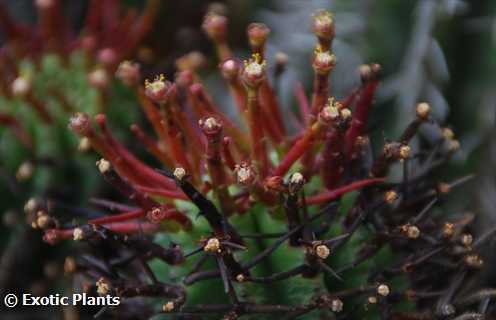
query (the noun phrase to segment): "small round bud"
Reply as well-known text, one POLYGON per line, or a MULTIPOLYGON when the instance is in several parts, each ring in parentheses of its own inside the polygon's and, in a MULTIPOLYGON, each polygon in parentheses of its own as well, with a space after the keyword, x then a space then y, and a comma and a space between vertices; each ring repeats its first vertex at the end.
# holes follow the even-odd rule
POLYGON ((346 108, 342 108, 341 110, 340 108, 340 113, 341 117, 343 120, 347 120, 351 118, 352 114, 350 109, 346 108))
POLYGON ((16 175, 16 179, 19 181, 25 181, 31 178, 34 172, 34 166, 31 162, 27 161, 21 164, 17 170, 16 175))
POLYGON ((75 272, 77 268, 77 265, 75 259, 72 257, 66 257, 64 263, 64 270, 65 274, 71 274, 75 272))
POLYGON ((90 129, 90 122, 89 117, 86 113, 82 113, 78 112, 71 117, 69 121, 69 128, 75 132, 80 135, 85 135, 90 129))
POLYGON ((416 109, 416 114, 418 118, 424 120, 428 119, 429 115, 430 115, 431 109, 430 105, 427 103, 424 102, 422 103, 417 104, 416 109))
POLYGON ((80 241, 84 239, 84 231, 80 228, 75 228, 73 231, 73 240, 76 241, 80 241))
POLYGON ((108 87, 110 80, 106 70, 102 68, 97 68, 89 73, 87 76, 87 81, 88 79, 89 84, 95 88, 102 90, 108 87))
POLYGON ((153 81, 145 80, 145 95, 153 101, 157 103, 166 103, 168 99, 172 85, 169 81, 166 81, 164 76, 165 75, 161 74, 156 77, 153 81))
POLYGON ((246 86, 254 88, 257 87, 265 80, 266 76, 266 61, 262 59, 259 53, 255 53, 249 60, 244 60, 244 67, 242 73, 242 79, 246 86))
POLYGON ((342 109, 342 105, 338 102, 332 97, 330 98, 329 98, 327 103, 319 114, 319 120, 325 124, 329 124, 339 119, 341 115, 340 110, 342 109))
POLYGON ((455 230, 454 225, 453 223, 445 223, 443 226, 442 230, 442 234, 444 238, 451 238, 453 235, 455 230))
POLYGON ((39 210, 37 213, 35 224, 37 227, 38 228, 42 229, 46 229, 50 227, 52 220, 50 216, 44 211, 43 210, 39 210))
POLYGON ((482 267, 484 262, 483 261, 478 254, 471 254, 466 256, 465 256, 464 260, 466 264, 470 267, 475 268, 480 268, 482 267))
POLYGON ((204 247, 204 251, 208 252, 219 253, 221 252, 221 246, 220 241, 216 238, 209 238, 204 247))
POLYGON ((205 17, 203 22, 202 27, 205 32, 210 39, 215 42, 224 42, 227 34, 227 29, 228 21, 226 17, 213 12, 209 12, 205 17))
POLYGON ((236 175, 237 181, 240 184, 247 186, 247 185, 251 185, 256 179, 256 175, 255 168, 249 164, 247 163, 241 163, 240 165, 236 165, 234 171, 236 175))
POLYGON ((118 57, 116 52, 115 49, 111 48, 103 48, 98 52, 97 57, 98 61, 105 66, 110 66, 114 65, 117 61, 118 57))
POLYGON ((406 159, 410 156, 411 148, 407 145, 402 145, 399 150, 399 154, 398 154, 400 159, 402 160, 406 159))
POLYGON ((450 185, 447 183, 439 183, 437 186, 437 191, 441 194, 446 194, 450 192, 450 185))
POLYGON ((222 124, 221 121, 213 117, 206 117, 208 118, 200 119, 198 123, 204 134, 208 136, 217 135, 221 132, 222 128, 222 124))
POLYGON ((86 137, 82 137, 79 142, 78 147, 78 151, 83 152, 88 152, 91 148, 91 143, 90 139, 86 137))
POLYGON ((364 64, 359 67, 359 72, 361 79, 362 82, 368 82, 377 78, 381 70, 381 66, 379 64, 373 63, 371 64, 364 64))
POLYGON ((417 239, 420 235, 420 231, 418 227, 414 225, 409 225, 407 229, 407 234, 408 238, 413 239, 417 239))
POLYGON ((103 174, 110 170, 111 169, 111 165, 110 162, 103 158, 96 162, 96 165, 100 173, 103 174))
POLYGON ((465 246, 468 247, 472 244, 473 240, 473 236, 470 234, 462 234, 462 235, 460 239, 461 243, 465 246))
POLYGON ((242 274, 238 274, 236 277, 236 281, 241 283, 245 281, 246 279, 244 275, 242 274))
POLYGON ((270 33, 270 30, 265 24, 261 23, 251 23, 247 28, 247 34, 249 42, 250 45, 252 49, 257 51, 262 47, 264 46, 267 39, 270 33))
POLYGON ((37 199, 33 198, 31 198, 25 203, 24 207, 24 211, 26 214, 33 213, 38 208, 39 204, 37 199))
POLYGON ((290 193, 293 194, 297 193, 302 188, 305 183, 305 179, 303 175, 299 172, 294 172, 289 178, 289 182, 288 184, 290 193))
POLYGON ((156 207, 151 210, 147 212, 146 216, 149 222, 156 224, 162 223, 161 222, 166 219, 166 210, 162 207, 156 207))
POLYGON ((377 297, 375 296, 369 296, 367 300, 369 304, 376 304, 377 302, 377 297))
POLYGON ((385 284, 380 284, 377 288, 377 293, 382 296, 388 296, 390 292, 390 288, 385 284))
POLYGON ((241 67, 239 62, 234 59, 228 59, 223 62, 220 65, 221 72, 224 78, 229 81, 235 80, 240 71, 241 67))
POLYGON ((325 75, 327 74, 335 67, 336 63, 336 58, 334 54, 333 54, 329 51, 324 51, 319 48, 321 47, 318 47, 314 52, 313 67, 316 73, 325 75))
POLYGON ((109 283, 103 278, 101 278, 96 282, 97 292, 100 296, 105 296, 109 294, 111 289, 111 287, 109 283))
POLYGON ((389 204, 395 203, 393 202, 398 198, 398 194, 393 190, 388 190, 390 191, 385 192, 384 197, 384 201, 389 204))
POLYGON ((281 51, 279 51, 275 54, 274 58, 276 65, 283 66, 284 66, 288 63, 289 59, 289 56, 285 53, 281 51))
POLYGON ((174 302, 170 301, 168 302, 167 303, 163 305, 162 310, 165 312, 169 312, 173 311, 175 307, 174 302))
POLYGON ((120 63, 116 72, 116 77, 122 81, 125 85, 130 86, 130 87, 135 86, 139 83, 141 74, 140 73, 140 65, 137 63, 129 61, 128 62, 127 60, 120 63))
POLYGON ((12 82, 11 89, 13 95, 19 97, 23 97, 27 95, 31 90, 32 88, 32 84, 30 80, 26 77, 19 76, 12 82))
POLYGON ((328 41, 333 39, 335 34, 335 29, 333 15, 329 11, 321 9, 317 11, 313 16, 312 29, 315 35, 320 39, 328 40, 328 41))
POLYGON ((450 140, 454 139, 455 136, 453 130, 447 127, 442 129, 442 134, 445 139, 450 140))
POLYGON ((186 176, 186 171, 185 169, 181 167, 177 167, 176 169, 175 167, 173 174, 176 179, 180 181, 186 176))
POLYGON ((330 254, 331 253, 329 247, 323 244, 320 244, 314 247, 316 248, 314 249, 315 253, 319 258, 323 259, 327 259, 327 258, 330 254))
POLYGON ((343 309, 343 302, 339 299, 333 299, 331 302, 331 310, 334 312, 341 312, 343 309))
POLYGON ((206 65, 206 58, 201 52, 197 51, 192 51, 181 57, 176 60, 176 66, 179 71, 189 70, 194 71, 195 71, 201 68, 206 65))

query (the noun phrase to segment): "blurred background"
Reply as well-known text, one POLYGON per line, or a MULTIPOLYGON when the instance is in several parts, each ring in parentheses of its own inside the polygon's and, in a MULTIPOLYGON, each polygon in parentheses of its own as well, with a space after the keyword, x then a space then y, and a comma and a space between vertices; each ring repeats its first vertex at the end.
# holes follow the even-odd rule
MULTIPOLYGON (((229 41, 237 57, 246 58, 249 54, 245 27, 251 22, 263 22, 271 28, 267 56, 272 67, 276 53, 283 52, 288 58, 285 72, 279 77, 276 89, 285 108, 295 108, 294 85, 299 80, 309 93, 312 83, 310 59, 315 41, 310 29, 310 16, 316 9, 325 8, 335 13, 337 35, 333 48, 339 62, 332 74, 332 94, 341 99, 359 82, 358 65, 375 61, 382 65, 383 75, 372 117, 372 125, 381 127, 373 133, 386 139, 397 137, 400 129, 410 121, 415 103, 425 101, 431 104, 435 118, 452 128, 462 147, 449 165, 439 169, 447 179, 471 173, 477 174, 475 181, 447 202, 450 210, 475 212, 479 228, 496 223, 496 147, 495 138, 496 88, 496 1, 428 0, 403 1, 387 0, 286 0, 176 1, 100 0, 104 23, 96 26, 97 44, 88 40, 87 20, 95 1, 74 0, 59 1, 65 20, 58 44, 64 44, 64 49, 57 53, 57 44, 50 48, 43 41, 43 26, 51 19, 43 16, 43 6, 52 1, 0 0, 0 212, 2 219, 0 230, 0 296, 12 292, 32 292, 38 295, 64 291, 68 284, 62 277, 64 257, 71 249, 70 245, 49 246, 41 241, 41 232, 30 227, 23 212, 25 203, 33 197, 53 200, 48 204, 56 211, 84 214, 90 197, 118 198, 103 183, 94 170, 95 154, 78 152, 78 139, 67 130, 67 120, 72 111, 83 110, 94 114, 103 109, 117 135, 137 152, 143 152, 132 144, 133 138, 128 129, 130 122, 144 122, 137 102, 122 84, 112 79, 115 63, 104 49, 119 47, 123 54, 118 57, 140 61, 145 79, 162 72, 171 80, 176 70, 176 60, 192 51, 201 52, 205 57, 200 73, 215 100, 235 119, 236 113, 219 74, 213 48, 200 27, 207 9, 221 11, 229 17, 229 41), (139 22, 139 14, 145 12, 155 16, 150 25, 124 51, 117 40, 132 36, 113 28, 128 12, 136 12, 135 21, 139 22), (38 103, 58 111, 51 123, 43 122, 34 107, 38 103), (30 94, 12 92, 17 78, 29 79, 30 94), (104 68, 111 77, 102 84, 94 71, 104 68)), ((19 309, 1 319, 77 319, 73 311, 59 308, 19 309)), ((428 137, 437 133, 426 125, 422 133, 428 137)), ((495 285, 496 275, 488 273, 485 280, 495 285)), ((19 91, 25 83, 17 82, 19 91)))

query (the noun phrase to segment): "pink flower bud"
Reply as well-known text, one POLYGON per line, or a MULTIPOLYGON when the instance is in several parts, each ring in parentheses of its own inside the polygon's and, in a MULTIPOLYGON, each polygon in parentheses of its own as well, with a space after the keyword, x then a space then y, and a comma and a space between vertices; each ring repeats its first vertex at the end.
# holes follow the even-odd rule
POLYGON ((333 15, 329 11, 325 10, 318 10, 313 16, 313 20, 312 27, 313 31, 317 37, 322 39, 329 40, 333 40, 335 33, 335 29, 333 15))
POLYGON ((256 53, 252 55, 252 57, 248 61, 244 61, 244 68, 242 72, 242 79, 248 87, 258 87, 261 83, 261 82, 265 80, 266 76, 266 61, 262 59, 260 55, 256 53))
POLYGON ((239 62, 234 59, 228 59, 226 60, 220 64, 220 68, 223 76, 226 80, 234 80, 238 75, 240 71, 241 66, 239 62))
POLYGON ((140 76, 140 64, 129 61, 124 61, 120 63, 116 72, 116 77, 122 81, 122 82, 128 86, 134 86, 139 82, 140 76))
POLYGON ((98 89, 102 90, 108 87, 110 80, 106 70, 102 68, 98 68, 90 72, 87 77, 88 81, 90 85, 98 89))
POLYGON ((320 74, 325 74, 329 73, 329 71, 335 67, 336 62, 336 58, 334 54, 333 54, 329 51, 322 51, 319 46, 314 52, 313 69, 314 67, 315 73, 316 72, 320 74))
POLYGON ((210 39, 211 39, 215 42, 222 42, 225 40, 227 32, 227 25, 228 21, 226 17, 212 12, 210 12, 205 16, 202 27, 210 39))
POLYGON ((270 33, 270 30, 265 24, 261 23, 252 23, 248 26, 247 30, 247 34, 250 45, 253 49, 255 49, 263 47, 270 33))
POLYGON ((170 92, 172 85, 169 81, 165 80, 164 74, 160 74, 160 75, 156 77, 154 81, 150 82, 149 80, 145 80, 145 92, 146 96, 152 100, 157 103, 163 103, 167 102, 170 92))

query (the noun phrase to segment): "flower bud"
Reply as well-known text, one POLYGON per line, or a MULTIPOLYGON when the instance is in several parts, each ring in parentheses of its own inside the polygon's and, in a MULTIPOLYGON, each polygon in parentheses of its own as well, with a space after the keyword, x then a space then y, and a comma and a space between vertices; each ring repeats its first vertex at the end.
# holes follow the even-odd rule
POLYGON ((206 59, 204 55, 200 52, 198 51, 193 51, 184 55, 176 60, 176 66, 179 71, 190 70, 195 71, 203 67, 206 63, 206 59))
POLYGON ((364 64, 359 67, 359 71, 361 79, 363 83, 373 80, 377 79, 378 76, 381 70, 381 66, 379 64, 373 63, 371 64, 364 64))
POLYGON ((239 62, 234 59, 228 59, 223 62, 220 65, 221 72, 223 76, 226 80, 231 81, 235 79, 238 75, 240 71, 241 67, 239 62))
POLYGON ((221 245, 219 240, 216 238, 211 238, 209 239, 208 239, 204 247, 204 251, 208 252, 219 253, 220 253, 221 249, 221 245))
POLYGON ((236 165, 234 171, 236 175, 237 181, 240 184, 247 186, 247 185, 251 185, 255 181, 256 177, 256 173, 254 167, 247 163, 241 163, 240 165, 236 165))
POLYGON ((424 120, 428 119, 429 115, 430 115, 431 109, 430 105, 427 103, 424 102, 422 103, 417 104, 416 109, 416 114, 418 118, 424 120))
POLYGON ((116 72, 116 77, 122 81, 125 85, 132 87, 137 85, 140 79, 140 65, 137 63, 129 61, 124 61, 120 63, 116 72))
POLYGON ((176 167, 174 170, 173 174, 176 179, 180 181, 186 176, 186 170, 184 168, 180 167, 176 167))
POLYGON ((211 137, 213 136, 217 136, 222 130, 222 122, 213 117, 207 117, 198 121, 199 125, 204 134, 211 137))
POLYGON ((153 101, 157 103, 166 103, 168 99, 172 85, 169 81, 165 80, 164 74, 160 74, 151 82, 147 79, 145 82, 145 95, 153 101))
POLYGON ((11 89, 13 95, 19 97, 23 97, 27 95, 31 90, 32 88, 32 84, 30 80, 26 77, 19 76, 12 82, 11 89))
POLYGON ((210 39, 215 42, 224 42, 227 34, 227 27, 228 21, 226 17, 213 12, 210 12, 205 16, 202 27, 210 39))
POLYGON ((315 35, 320 39, 329 41, 333 39, 335 35, 335 27, 334 23, 333 14, 326 10, 321 9, 316 12, 313 16, 312 29, 315 35))
POLYGON ((385 284, 380 284, 377 288, 377 293, 382 296, 388 296, 390 292, 390 288, 385 284))
POLYGON ((251 46, 252 50, 257 51, 257 52, 262 48, 263 48, 268 37, 270 33, 270 30, 265 24, 261 23, 251 23, 247 28, 247 34, 250 46, 251 46))
POLYGON ((323 51, 320 47, 316 47, 318 48, 314 51, 313 67, 316 73, 324 75, 328 74, 335 66, 336 64, 336 58, 334 54, 333 54, 329 51, 323 51))
POLYGON ((89 73, 87 76, 87 81, 88 79, 89 84, 95 88, 102 90, 108 87, 110 80, 106 70, 102 68, 97 68, 89 73))
POLYGON ((80 135, 86 135, 90 129, 90 123, 89 116, 85 113, 80 113, 78 112, 71 117, 69 121, 69 128, 75 132, 80 135))
POLYGON ((242 73, 242 79, 247 86, 252 88, 257 87, 265 80, 266 76, 266 61, 262 59, 258 53, 254 53, 249 60, 244 60, 244 67, 242 73))
POLYGON ((343 309, 343 302, 339 299, 333 299, 331 302, 331 310, 334 312, 341 312, 343 309))
POLYGON ((98 62, 105 66, 110 66, 114 65, 117 61, 118 58, 115 49, 111 48, 104 48, 99 51, 97 55, 98 62))

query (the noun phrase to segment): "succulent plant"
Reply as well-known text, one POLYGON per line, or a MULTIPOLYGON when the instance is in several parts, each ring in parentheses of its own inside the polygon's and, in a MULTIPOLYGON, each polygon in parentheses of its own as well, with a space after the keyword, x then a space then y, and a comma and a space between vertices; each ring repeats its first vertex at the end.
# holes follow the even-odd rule
MULTIPOLYGON (((470 175, 451 182, 440 181, 434 174, 460 147, 452 130, 437 124, 430 116, 431 107, 425 102, 412 106, 411 121, 399 138, 383 143, 371 141, 368 118, 372 110, 375 90, 380 84, 380 65, 375 63, 359 66, 361 84, 344 97, 332 97, 329 76, 338 60, 332 51, 335 21, 331 12, 317 11, 312 20, 312 29, 317 38, 312 63, 314 78, 311 99, 300 87, 294 91, 299 103, 298 113, 280 106, 265 57, 265 45, 271 30, 263 24, 251 24, 246 31, 253 54, 243 62, 235 58, 227 42, 228 18, 210 11, 205 18, 203 28, 215 46, 220 63, 219 67, 241 119, 228 118, 215 104, 194 68, 183 67, 172 83, 162 74, 140 86, 137 65, 129 61, 119 64, 117 75, 135 94, 156 137, 137 124, 130 126, 136 137, 133 147, 142 147, 157 159, 152 165, 140 159, 115 137, 103 112, 93 117, 79 111, 70 120, 69 127, 103 157, 96 165, 103 178, 127 199, 120 202, 101 199, 92 201, 102 209, 85 218, 55 216, 40 199, 28 202, 25 208, 33 227, 44 229, 44 240, 51 244, 70 239, 87 244, 66 260, 65 271, 74 275, 76 289, 93 295, 122 297, 122 305, 112 309, 104 308, 98 315, 114 313, 117 318, 145 318, 162 313, 178 319, 256 319, 278 315, 288 318, 332 318, 432 319, 445 318, 474 319, 486 313, 493 291, 480 289, 471 279, 484 264, 479 250, 495 231, 479 236, 469 233, 473 215, 451 216, 440 213, 437 206, 454 188, 470 180, 470 175), (408 144, 425 122, 435 124, 444 137, 434 144, 426 141, 414 149, 408 144), (160 310, 152 303, 144 304, 133 297, 160 297, 160 310), (388 175, 390 169, 399 167, 403 174, 399 179, 388 175), (477 305, 480 312, 471 313, 477 305)), ((276 71, 281 72, 285 60, 279 57, 276 71)))

